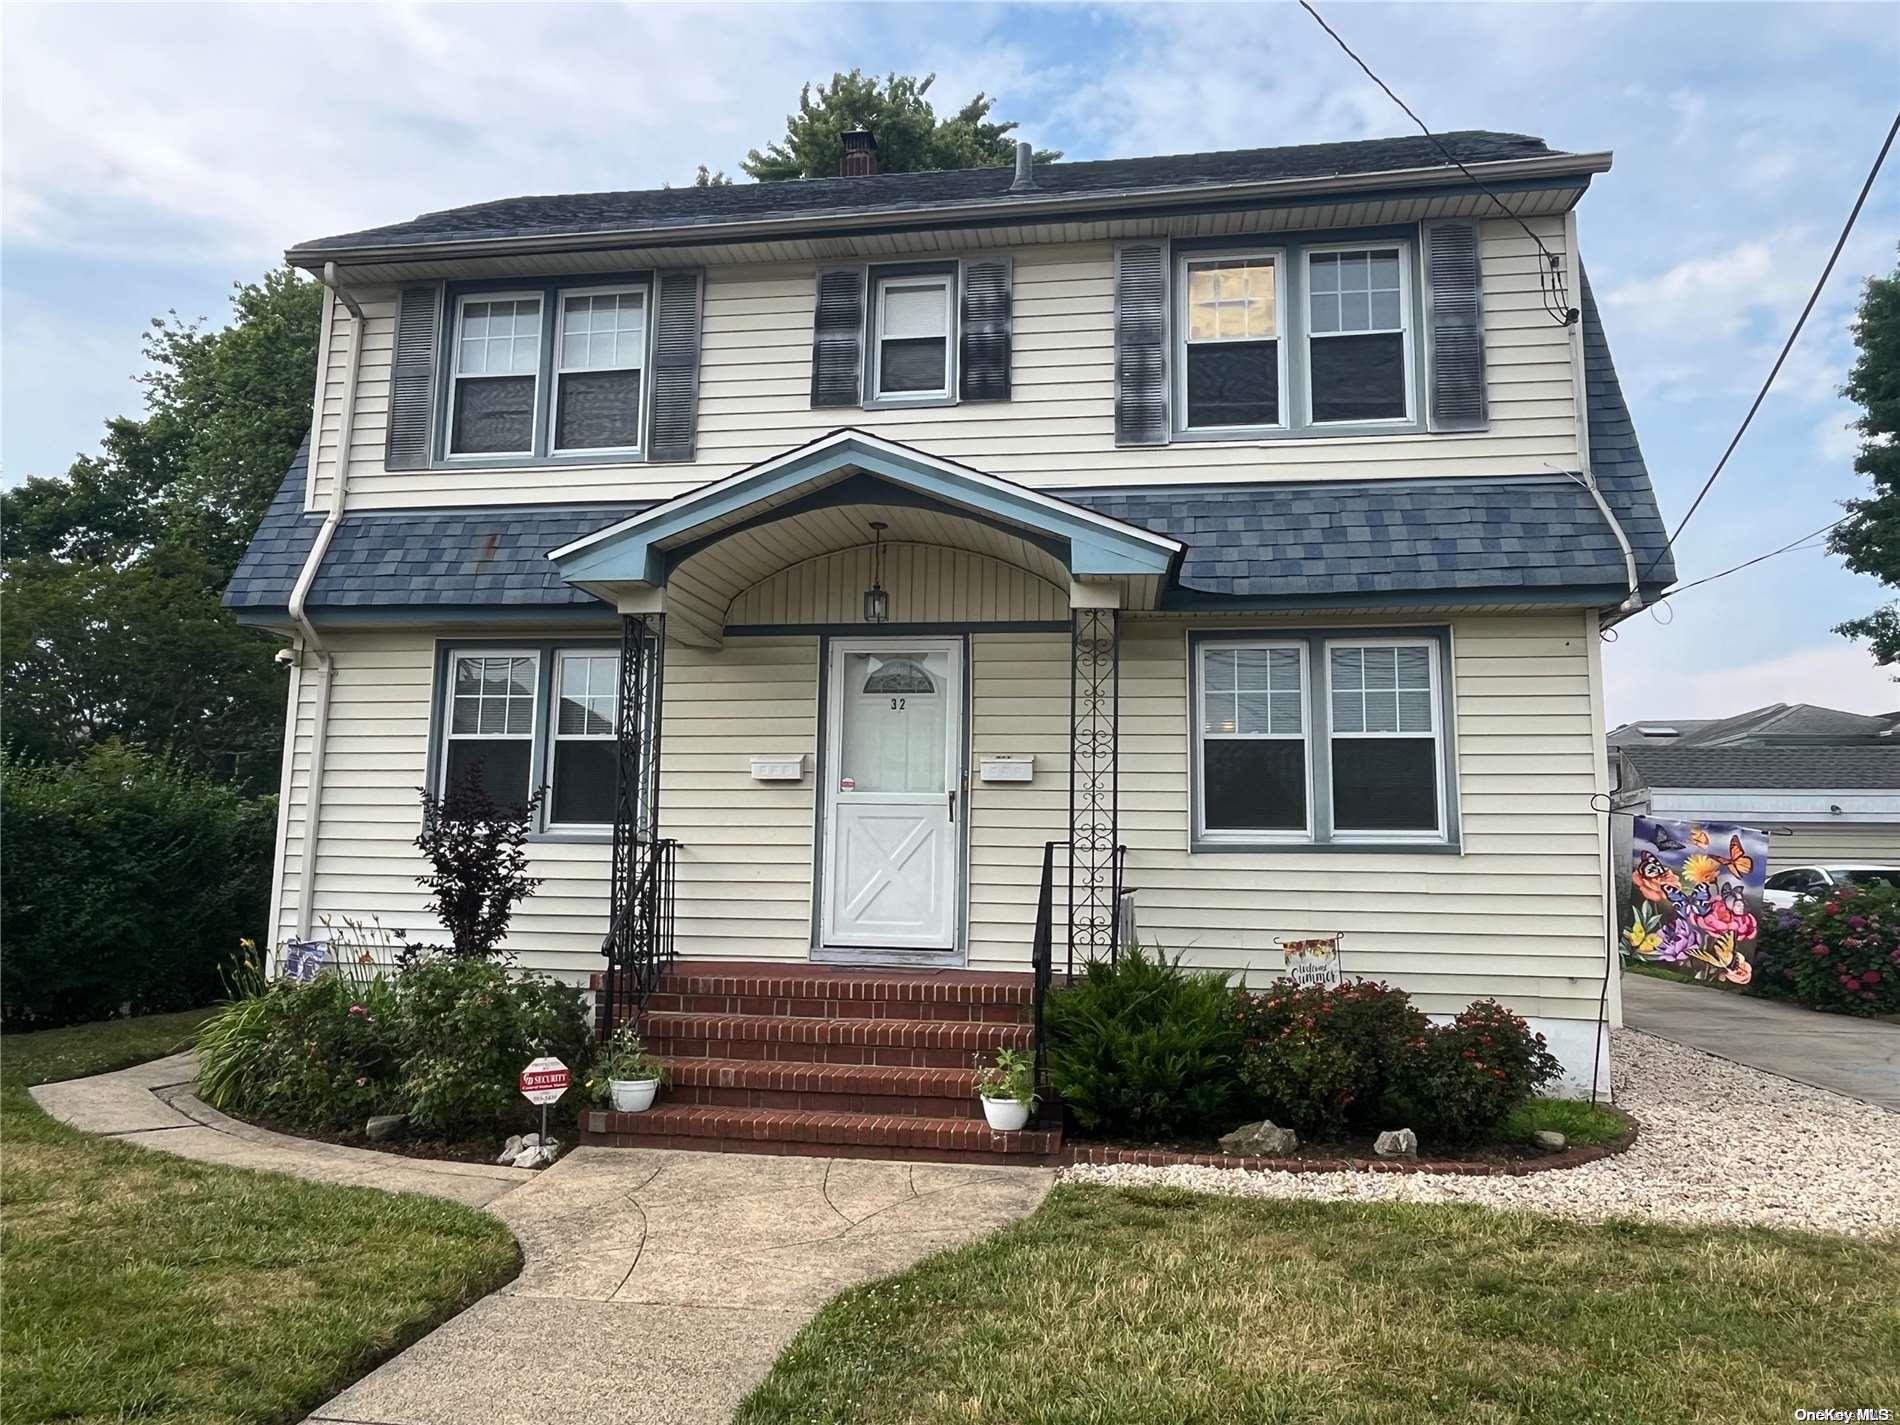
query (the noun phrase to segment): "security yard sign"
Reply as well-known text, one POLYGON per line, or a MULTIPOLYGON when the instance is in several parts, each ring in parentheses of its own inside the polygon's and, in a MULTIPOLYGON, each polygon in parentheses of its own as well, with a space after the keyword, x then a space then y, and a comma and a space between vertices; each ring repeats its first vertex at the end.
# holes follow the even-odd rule
POLYGON ((544 1056, 535 1059, 521 1071, 519 1078, 520 1092, 532 1103, 544 1106, 557 1102, 571 1085, 571 1073, 565 1064, 556 1057, 544 1056))

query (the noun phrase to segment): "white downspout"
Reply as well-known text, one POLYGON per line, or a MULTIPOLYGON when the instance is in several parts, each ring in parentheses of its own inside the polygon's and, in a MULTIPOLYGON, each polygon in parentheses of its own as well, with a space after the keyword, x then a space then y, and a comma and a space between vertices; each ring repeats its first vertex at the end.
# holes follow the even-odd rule
MULTIPOLYGON (((312 931, 323 770, 333 675, 333 658, 305 611, 309 594, 345 510, 355 400, 365 318, 359 303, 338 281, 334 262, 326 262, 321 279, 335 299, 351 313, 351 327, 345 367, 336 462, 327 513, 290 595, 288 613, 297 632, 296 651, 314 656, 316 684, 295 930, 299 939, 307 939, 312 931)), ((311 474, 313 481, 322 432, 320 426, 312 431, 311 474)))
MULTIPOLYGON (((1591 496, 1618 544, 1625 562, 1628 594, 1617 610, 1622 615, 1634 614, 1644 606, 1636 557, 1629 539, 1601 492, 1594 475, 1590 454, 1586 362, 1581 319, 1571 323, 1568 330, 1572 368, 1577 450, 1580 474, 1576 477, 1591 496)), ((1564 214, 1565 272, 1567 290, 1574 295, 1579 309, 1582 301, 1581 277, 1576 210, 1572 208, 1564 214)))

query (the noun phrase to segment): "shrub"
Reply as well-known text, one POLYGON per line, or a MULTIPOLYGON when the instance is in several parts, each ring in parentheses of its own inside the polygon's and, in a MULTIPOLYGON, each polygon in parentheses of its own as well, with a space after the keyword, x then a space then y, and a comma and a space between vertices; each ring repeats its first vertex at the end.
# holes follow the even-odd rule
POLYGON ((1084 979, 1050 997, 1045 1015, 1052 1084, 1083 1127, 1092 1132, 1163 1139, 1225 1126, 1234 1091, 1241 1034, 1224 974, 1188 971, 1162 953, 1130 946, 1115 963, 1091 964, 1084 979))
POLYGON ((1298 987, 1282 980, 1259 995, 1236 995, 1245 1048, 1240 1076, 1260 1113, 1308 1138, 1326 1139, 1404 1125, 1393 1117, 1389 1101, 1399 1060, 1421 1049, 1432 1026, 1423 1014, 1411 1006, 1407 994, 1379 982, 1353 982, 1334 987, 1298 987))
POLYGON ((512 977, 503 966, 490 961, 436 957, 416 962, 396 976, 339 965, 307 985, 264 981, 251 968, 238 995, 200 1029, 200 1094, 215 1107, 308 1131, 357 1130, 371 1114, 404 1110, 419 1127, 452 1137, 478 1135, 522 1115, 517 1076, 531 1059, 545 1052, 559 1055, 579 1076, 585 1073, 592 1040, 580 992, 539 976, 512 977))
POLYGON ((403 1105, 418 1126, 453 1135, 481 1130, 502 1120, 519 1103, 518 1074, 528 1061, 544 1052, 561 1058, 577 1076, 585 1076, 593 1038, 580 991, 537 975, 511 976, 506 968, 492 961, 445 956, 422 960, 405 971, 398 980, 407 1054, 403 1067, 403 1105))
POLYGON ((422 788, 423 825, 413 844, 431 864, 430 872, 415 879, 431 893, 426 907, 448 930, 452 943, 443 952, 460 958, 488 958, 504 938, 516 903, 534 893, 542 879, 529 876, 525 840, 543 793, 537 790, 525 806, 505 806, 494 801, 483 785, 480 764, 468 767, 439 797, 422 788))
POLYGON ((1772 977, 1775 985, 1809 1008, 1856 1015, 1900 1014, 1900 888, 1840 886, 1823 897, 1802 897, 1791 911, 1765 917, 1757 957, 1757 981, 1772 977))
POLYGON ((1559 1062, 1547 1049, 1542 1034, 1534 1034, 1524 1020, 1490 1000, 1476 1001, 1448 1025, 1431 1025, 1419 1041, 1412 1041, 1394 1061, 1389 1108, 1433 1148, 1453 1148, 1496 1139, 1510 1115, 1562 1072, 1559 1062))
POLYGON ((117 1016, 172 1011, 210 1003, 217 999, 242 937, 259 935, 266 923, 274 824, 274 799, 255 799, 158 757, 107 743, 70 765, 37 765, 0 757, 6 864, 0 883, 0 1016, 8 1027, 42 1027, 117 1016))

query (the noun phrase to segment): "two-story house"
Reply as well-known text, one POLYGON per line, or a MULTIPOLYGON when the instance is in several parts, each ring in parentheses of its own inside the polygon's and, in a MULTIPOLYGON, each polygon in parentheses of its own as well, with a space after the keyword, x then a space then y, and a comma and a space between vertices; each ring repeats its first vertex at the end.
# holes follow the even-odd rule
POLYGON ((1544 1031, 1576 1080, 1589 1083, 1607 969, 1601 626, 1674 577, 1657 510, 1578 254, 1576 207, 1609 155, 1555 151, 1533 137, 1477 132, 1416 138, 1095 162, 886 175, 861 134, 837 179, 504 200, 295 246, 288 258, 327 284, 311 433, 228 592, 231 607, 288 639, 292 662, 273 904, 277 939, 309 936, 324 916, 372 914, 421 934, 416 790, 472 774, 508 803, 544 788, 530 850, 543 886, 516 914, 509 942, 522 965, 580 981, 611 966, 610 1000, 642 1001, 667 955, 791 983, 839 987, 853 968, 1024 973, 1047 942, 1056 972, 1109 951, 1130 905, 1142 941, 1262 983, 1281 968, 1280 941, 1342 934, 1345 970, 1398 983, 1436 1014, 1494 995, 1544 1031))

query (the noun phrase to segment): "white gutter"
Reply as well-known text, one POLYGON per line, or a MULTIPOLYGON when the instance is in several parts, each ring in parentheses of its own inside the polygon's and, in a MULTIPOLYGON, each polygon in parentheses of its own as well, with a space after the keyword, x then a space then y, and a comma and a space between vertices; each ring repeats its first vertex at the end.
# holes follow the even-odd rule
MULTIPOLYGON (((968 202, 718 222, 694 220, 661 227, 605 229, 584 233, 450 239, 403 243, 367 242, 359 247, 292 247, 285 252, 288 263, 313 270, 331 257, 361 262, 390 258, 477 256, 525 250, 541 253, 598 246, 621 239, 637 239, 640 246, 673 241, 735 242, 755 238, 779 238, 851 224, 926 226, 942 222, 1007 221, 1055 216, 1109 206, 1139 209, 1189 202, 1269 202, 1278 197, 1356 193, 1402 186, 1453 187, 1470 182, 1461 169, 1436 164, 1430 167, 1370 173, 1060 194, 1034 199, 981 199, 968 202)), ((1597 152, 1467 164, 1470 173, 1493 183, 1554 177, 1586 177, 1610 171, 1612 154, 1597 152)))
MULTIPOLYGON (((325 263, 322 279, 334 299, 349 310, 351 321, 341 405, 338 447, 328 511, 292 590, 287 612, 298 633, 294 645, 300 657, 307 652, 315 657, 316 697, 313 719, 295 928, 299 939, 308 939, 312 930, 318 833, 320 825, 322 778, 334 661, 305 610, 309 594, 344 513, 355 403, 365 318, 359 303, 338 281, 334 262, 325 263)), ((313 483, 321 436, 320 424, 312 429, 309 466, 313 483)))
MULTIPOLYGON (((1636 557, 1628 537, 1601 492, 1594 475, 1590 451, 1586 364, 1581 317, 1568 326, 1575 398, 1577 451, 1580 473, 1577 480, 1588 491, 1617 542, 1624 558, 1628 594, 1615 613, 1623 618, 1644 608, 1636 557)), ((1577 218, 1574 209, 1564 214, 1565 266, 1566 289, 1580 311, 1582 296, 1577 218)))

